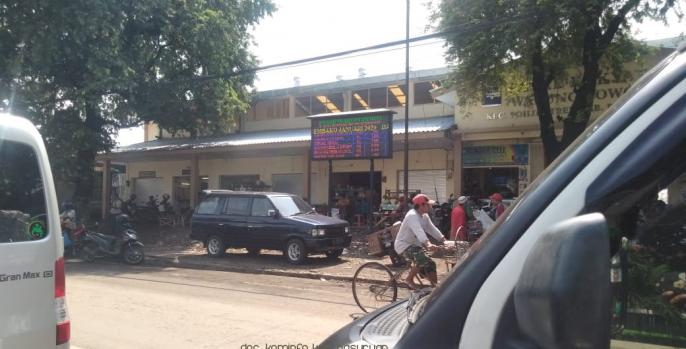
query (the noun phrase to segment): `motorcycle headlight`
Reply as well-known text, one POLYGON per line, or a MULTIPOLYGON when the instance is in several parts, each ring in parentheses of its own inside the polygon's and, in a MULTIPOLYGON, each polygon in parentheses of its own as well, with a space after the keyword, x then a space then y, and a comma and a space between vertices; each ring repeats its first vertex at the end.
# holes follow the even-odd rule
POLYGON ((325 234, 325 229, 321 229, 315 228, 311 230, 311 233, 313 237, 322 236, 326 235, 325 234))

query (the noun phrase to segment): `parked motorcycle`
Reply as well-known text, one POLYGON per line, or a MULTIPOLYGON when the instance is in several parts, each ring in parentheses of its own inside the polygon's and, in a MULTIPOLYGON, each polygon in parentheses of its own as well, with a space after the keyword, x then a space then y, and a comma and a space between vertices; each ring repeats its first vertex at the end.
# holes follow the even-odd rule
POLYGON ((137 238, 137 234, 130 224, 128 216, 124 214, 120 214, 115 219, 115 223, 111 230, 113 230, 111 235, 93 232, 87 232, 83 238, 83 246, 80 253, 83 260, 91 263, 96 258, 111 256, 121 256, 127 264, 140 264, 145 259, 143 245, 137 238))
POLYGON ((451 221, 451 214, 453 206, 455 199, 453 194, 451 194, 447 202, 441 204, 437 202, 433 207, 431 214, 432 219, 437 228, 441 231, 446 238, 449 238, 450 229, 451 221))

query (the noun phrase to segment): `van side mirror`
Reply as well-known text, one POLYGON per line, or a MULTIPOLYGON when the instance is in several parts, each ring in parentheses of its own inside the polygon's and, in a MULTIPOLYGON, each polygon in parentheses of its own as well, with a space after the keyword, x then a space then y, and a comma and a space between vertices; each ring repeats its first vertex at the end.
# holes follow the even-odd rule
POLYGON ((610 348, 610 325, 611 307, 609 233, 605 218, 599 212, 570 219, 554 226, 536 242, 525 262, 523 271, 515 287, 514 294, 514 302, 517 321, 524 334, 543 348, 610 348))
POLYGON ((269 209, 267 212, 269 217, 272 217, 277 218, 277 211, 273 209, 269 209))

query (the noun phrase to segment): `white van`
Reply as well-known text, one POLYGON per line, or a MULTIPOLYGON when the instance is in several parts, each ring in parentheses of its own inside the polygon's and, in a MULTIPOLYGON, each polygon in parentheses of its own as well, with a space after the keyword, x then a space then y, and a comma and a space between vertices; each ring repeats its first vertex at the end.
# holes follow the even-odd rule
MULTIPOLYGON (((672 54, 645 75, 618 101, 583 133, 507 210, 471 250, 468 256, 431 294, 410 306, 407 301, 387 305, 348 325, 323 342, 320 348, 463 348, 467 349, 514 348, 686 348, 686 46, 685 42, 672 54)), ((377 284, 370 292, 380 289, 377 284)))
POLYGON ((50 166, 45 147, 40 134, 28 120, 0 113, 0 349, 31 348, 69 348, 70 326, 65 299, 65 269, 63 255, 63 246, 57 202, 50 166))

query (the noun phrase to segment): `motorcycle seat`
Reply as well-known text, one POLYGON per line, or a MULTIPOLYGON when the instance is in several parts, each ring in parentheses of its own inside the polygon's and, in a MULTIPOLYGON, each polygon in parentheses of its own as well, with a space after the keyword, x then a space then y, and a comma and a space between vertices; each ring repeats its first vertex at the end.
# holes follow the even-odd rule
POLYGON ((101 233, 94 233, 94 235, 102 239, 112 241, 116 240, 117 238, 114 236, 109 235, 101 233))

